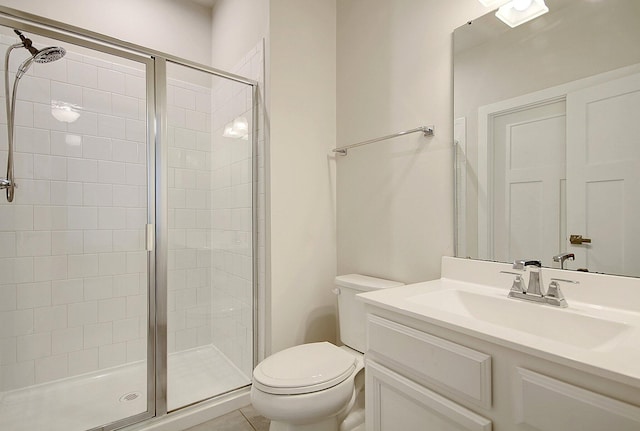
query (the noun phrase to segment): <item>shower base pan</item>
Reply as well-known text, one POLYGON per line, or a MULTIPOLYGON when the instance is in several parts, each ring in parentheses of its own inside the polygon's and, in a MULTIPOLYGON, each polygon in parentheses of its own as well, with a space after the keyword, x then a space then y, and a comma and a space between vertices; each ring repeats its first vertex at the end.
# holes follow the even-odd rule
MULTIPOLYGON (((142 363, 133 363, 76 377, 7 392, 0 395, 0 430, 23 431, 45 430, 50 431, 83 431, 116 421, 146 411, 146 366, 142 363)), ((168 409, 174 410, 223 393, 248 385, 251 381, 213 345, 170 354, 168 361, 168 409)))

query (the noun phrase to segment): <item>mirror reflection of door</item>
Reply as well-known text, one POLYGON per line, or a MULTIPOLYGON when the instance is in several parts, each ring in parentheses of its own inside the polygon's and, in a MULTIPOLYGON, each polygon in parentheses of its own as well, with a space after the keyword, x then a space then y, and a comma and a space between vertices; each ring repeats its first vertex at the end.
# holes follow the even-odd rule
POLYGON ((500 261, 513 261, 517 259, 541 259, 544 266, 551 266, 553 257, 563 245, 565 219, 564 210, 565 150, 565 100, 552 100, 525 106, 519 106, 491 118, 492 123, 490 128, 493 139, 493 193, 494 199, 493 212, 493 257, 500 261))
POLYGON ((568 233, 591 239, 591 244, 573 245, 567 239, 567 251, 576 254, 576 267, 589 269, 590 271, 640 276, 640 221, 637 216, 640 212, 640 117, 640 73, 567 94, 567 191, 568 233))
POLYGON ((640 73, 576 90, 554 98, 529 98, 527 102, 486 116, 492 149, 492 188, 493 206, 489 208, 491 220, 487 254, 493 259, 504 261, 519 259, 541 259, 544 266, 553 266, 552 256, 564 252, 575 253, 575 262, 566 262, 571 269, 585 268, 589 271, 640 276, 640 223, 636 220, 640 210, 640 119, 636 117, 640 109, 640 73), (568 240, 571 234, 588 238, 591 243, 573 244, 568 240))

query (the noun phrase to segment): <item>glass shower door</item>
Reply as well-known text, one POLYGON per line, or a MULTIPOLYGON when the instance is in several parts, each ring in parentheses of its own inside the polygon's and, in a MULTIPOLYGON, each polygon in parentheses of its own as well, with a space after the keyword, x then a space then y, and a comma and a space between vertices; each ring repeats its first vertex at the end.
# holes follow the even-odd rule
POLYGON ((12 51, 7 69, 10 99, 16 86, 13 128, 9 127, 5 110, 0 114, 0 163, 2 171, 9 155, 8 132, 13 129, 13 181, 17 186, 11 203, 5 197, 5 189, 0 191, 0 430, 80 431, 95 428, 112 428, 153 415, 148 356, 150 335, 149 254, 145 246, 146 225, 153 222, 149 201, 153 166, 148 161, 150 137, 147 106, 148 76, 153 76, 152 60, 61 34, 49 39, 53 32, 1 18, 0 52, 12 51), (20 25, 24 39, 31 37, 37 50, 50 46, 65 48, 66 54, 63 58, 33 59, 15 30, 20 25))
POLYGON ((248 385, 254 363, 253 338, 253 141, 252 136, 253 86, 217 76, 205 71, 168 63, 167 68, 168 201, 167 360, 167 409, 172 410, 248 385))

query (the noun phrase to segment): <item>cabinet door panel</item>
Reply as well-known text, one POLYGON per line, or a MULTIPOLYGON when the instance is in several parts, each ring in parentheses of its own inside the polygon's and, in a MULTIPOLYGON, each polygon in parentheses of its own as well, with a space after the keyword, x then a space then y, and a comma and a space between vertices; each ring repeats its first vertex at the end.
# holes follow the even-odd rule
POLYGON ((392 362, 396 368, 414 373, 426 384, 447 395, 451 394, 486 409, 491 408, 491 356, 449 341, 377 316, 369 314, 367 318, 368 332, 368 343, 367 352, 386 359, 382 362, 392 362))
POLYGON ((524 424, 528 425, 527 429, 532 429, 540 431, 600 431, 604 430, 627 431, 640 431, 640 408, 554 379, 522 368, 516 368, 515 379, 516 423, 520 425, 524 424))
POLYGON ((491 421, 478 415, 471 411, 400 375, 373 361, 367 361, 366 368, 366 384, 367 414, 366 421, 367 431, 417 430, 424 429, 431 431, 491 431, 492 427, 491 421))

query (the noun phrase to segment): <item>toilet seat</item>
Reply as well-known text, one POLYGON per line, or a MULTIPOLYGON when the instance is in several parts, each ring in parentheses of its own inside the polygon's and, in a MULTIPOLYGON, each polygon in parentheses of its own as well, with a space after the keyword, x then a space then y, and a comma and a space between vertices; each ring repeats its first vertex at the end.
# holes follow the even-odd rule
POLYGON ((288 395, 305 394, 320 391, 336 385, 348 378, 356 370, 357 360, 353 355, 338 347, 328 342, 322 342, 299 345, 279 352, 262 361, 253 371, 253 385, 262 392, 279 395, 288 395))

